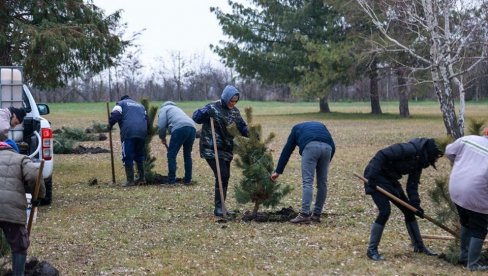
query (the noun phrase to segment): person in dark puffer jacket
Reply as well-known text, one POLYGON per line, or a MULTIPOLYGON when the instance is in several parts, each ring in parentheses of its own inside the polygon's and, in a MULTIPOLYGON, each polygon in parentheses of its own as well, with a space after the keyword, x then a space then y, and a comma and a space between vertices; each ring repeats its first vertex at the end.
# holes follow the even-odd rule
POLYGON ((233 86, 229 85, 222 91, 221 99, 208 104, 201 108, 194 111, 192 118, 198 124, 202 124, 201 134, 199 146, 201 158, 205 159, 214 173, 215 180, 214 193, 214 216, 223 217, 222 203, 220 198, 218 176, 215 158, 210 119, 211 116, 214 120, 215 133, 220 171, 225 201, 230 174, 230 167, 233 156, 233 137, 226 128, 234 123, 242 136, 248 137, 249 132, 247 124, 243 119, 239 110, 235 106, 240 98, 240 92, 233 86))
MULTIPOLYGON (((29 157, 18 153, 8 144, 0 138, 0 229, 2 229, 6 239, 10 246, 12 254, 12 275, 24 275, 27 252, 30 243, 27 229, 26 227, 27 215, 26 211, 27 207, 26 192, 32 192, 39 172, 39 167, 31 161, 29 157)), ((43 179, 41 177, 38 198, 39 199, 45 197, 45 187, 43 179)), ((36 206, 39 202, 32 202, 36 206)))
MULTIPOLYGON (((367 251, 367 256, 374 261, 379 261, 385 259, 378 253, 378 248, 385 225, 389 218, 391 212, 390 199, 386 196, 376 190, 376 186, 380 186, 387 191, 416 208, 418 211, 417 215, 423 218, 423 210, 420 206, 420 199, 418 191, 421 174, 423 169, 431 166, 435 168, 435 163, 443 154, 436 144, 434 139, 428 138, 417 138, 405 143, 394 144, 377 152, 365 169, 364 175, 368 180, 365 190, 366 194, 370 194, 379 211, 379 213, 371 227, 371 231, 369 243, 367 251), (406 187, 406 195, 403 190, 399 180, 404 175, 408 175, 406 187)), ((406 226, 414 248, 414 252, 423 253, 434 257, 436 254, 430 251, 423 243, 418 224, 414 213, 400 204, 392 201, 403 213, 406 226)))

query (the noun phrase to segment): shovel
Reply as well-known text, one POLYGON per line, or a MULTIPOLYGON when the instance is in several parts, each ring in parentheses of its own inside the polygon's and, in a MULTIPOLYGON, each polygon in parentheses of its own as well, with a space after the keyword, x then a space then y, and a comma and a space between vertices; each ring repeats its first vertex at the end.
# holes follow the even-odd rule
MULTIPOLYGON (((32 196, 32 201, 30 202, 36 202, 38 197, 40 187, 40 183, 44 166, 44 160, 41 160, 40 166, 39 169, 34 188, 32 196)), ((28 224, 27 226, 28 236, 30 236, 32 225, 33 220, 34 218, 34 214, 35 214, 37 210, 37 206, 33 206, 29 216, 28 224)))
POLYGON ((217 177, 219 186, 219 190, 222 208, 223 215, 223 219, 226 220, 227 212, 225 206, 225 197, 224 197, 222 181, 221 177, 219 160, 218 155, 217 144, 215 134, 214 120, 211 116, 210 119, 211 129, 214 148, 214 155, 216 163, 217 173, 217 177))
MULTIPOLYGON (((376 186, 376 190, 386 196, 390 199, 405 207, 416 214, 417 215, 419 214, 419 210, 414 207, 406 202, 395 196, 384 189, 378 186, 376 186)), ((444 225, 438 221, 429 216, 424 214, 423 217, 439 227, 453 235, 455 237, 459 239, 459 237, 458 233, 444 225)), ((362 176, 356 173, 353 174, 365 183, 363 184, 367 184, 368 180, 362 176)))

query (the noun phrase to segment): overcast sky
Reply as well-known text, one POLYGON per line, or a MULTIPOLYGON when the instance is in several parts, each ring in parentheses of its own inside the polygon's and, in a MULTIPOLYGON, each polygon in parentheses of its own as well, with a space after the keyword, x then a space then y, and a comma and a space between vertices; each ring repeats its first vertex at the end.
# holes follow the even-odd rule
POLYGON ((197 54, 207 60, 216 62, 219 58, 209 50, 209 44, 218 44, 218 41, 224 38, 217 20, 214 14, 209 11, 211 6, 218 6, 228 11, 227 0, 93 0, 94 4, 106 11, 106 14, 110 14, 119 9, 123 9, 122 16, 122 21, 128 23, 128 32, 131 33, 141 30, 146 29, 138 41, 141 47, 143 53, 141 59, 146 66, 150 66, 158 57, 168 57, 169 53, 180 51, 185 58, 197 54))

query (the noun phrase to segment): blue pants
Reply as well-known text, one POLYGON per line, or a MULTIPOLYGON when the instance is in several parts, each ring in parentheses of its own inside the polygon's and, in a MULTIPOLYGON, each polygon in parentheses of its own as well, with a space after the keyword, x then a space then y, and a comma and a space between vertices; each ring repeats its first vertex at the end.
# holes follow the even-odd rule
POLYGON ((318 215, 322 214, 322 210, 325 203, 327 192, 327 179, 329 166, 331 158, 332 147, 325 142, 312 141, 306 145, 302 153, 301 169, 302 173, 302 200, 301 213, 308 215, 309 214, 313 197, 313 184, 315 171, 317 175, 317 193, 313 213, 318 215))
POLYGON ((184 183, 190 183, 192 179, 192 159, 191 155, 196 133, 195 128, 189 126, 176 129, 172 132, 167 154, 168 166, 168 183, 176 183, 176 175, 177 165, 176 158, 179 151, 183 145, 184 166, 185 172, 184 183))
POLYGON ((141 138, 129 138, 122 141, 122 160, 124 164, 125 167, 133 167, 134 161, 137 163, 141 163, 144 162, 145 156, 145 139, 141 138))

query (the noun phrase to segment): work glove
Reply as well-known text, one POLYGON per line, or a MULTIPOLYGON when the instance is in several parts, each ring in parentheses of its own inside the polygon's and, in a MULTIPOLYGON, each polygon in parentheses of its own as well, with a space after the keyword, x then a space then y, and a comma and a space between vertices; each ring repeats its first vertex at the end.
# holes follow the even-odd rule
POLYGON ((415 202, 410 202, 410 205, 417 209, 418 210, 414 213, 421 218, 424 218, 424 210, 421 208, 419 203, 415 202))
POLYGON ((211 117, 215 118, 217 117, 216 112, 213 108, 209 107, 208 111, 207 112, 208 116, 211 117))
POLYGON ((366 179, 368 179, 368 183, 367 184, 371 189, 376 190, 376 185, 377 187, 376 182, 377 182, 375 178, 370 176, 371 177, 366 179))
POLYGON ((41 200, 32 200, 31 203, 32 207, 37 207, 41 205, 41 200))

